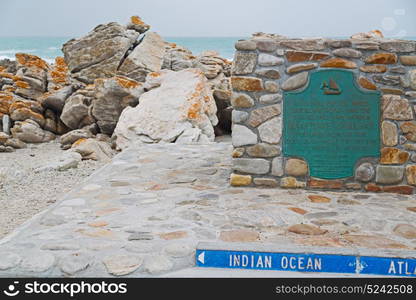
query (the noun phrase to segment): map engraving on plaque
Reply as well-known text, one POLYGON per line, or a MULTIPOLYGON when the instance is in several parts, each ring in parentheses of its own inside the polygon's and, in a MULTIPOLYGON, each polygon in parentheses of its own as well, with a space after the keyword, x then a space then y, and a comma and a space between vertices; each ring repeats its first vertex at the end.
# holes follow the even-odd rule
POLYGON ((317 71, 310 74, 310 79, 307 87, 301 91, 284 93, 283 116, 283 155, 287 157, 299 157, 305 159, 309 166, 310 176, 325 179, 339 179, 353 176, 354 167, 358 160, 365 157, 380 157, 380 91, 364 91, 357 86, 354 74, 350 71, 330 69, 317 71))

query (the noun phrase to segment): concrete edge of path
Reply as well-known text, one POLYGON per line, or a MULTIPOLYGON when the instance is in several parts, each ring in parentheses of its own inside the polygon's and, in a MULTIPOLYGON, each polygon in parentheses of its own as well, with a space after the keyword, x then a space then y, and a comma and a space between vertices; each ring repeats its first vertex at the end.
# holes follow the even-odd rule
POLYGON ((397 276, 368 275, 364 274, 354 274, 332 273, 315 273, 307 272, 287 271, 265 270, 230 269, 208 268, 192 267, 194 268, 187 268, 162 275, 161 278, 387 278, 397 278, 397 276))

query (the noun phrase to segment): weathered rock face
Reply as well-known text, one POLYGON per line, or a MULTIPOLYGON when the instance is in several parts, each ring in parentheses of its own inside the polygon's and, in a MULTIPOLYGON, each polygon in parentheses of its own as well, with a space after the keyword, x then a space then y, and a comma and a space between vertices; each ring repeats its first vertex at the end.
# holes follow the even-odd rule
POLYGON ((83 129, 75 129, 77 130, 73 130, 65 134, 60 137, 60 142, 62 145, 66 145, 70 144, 71 145, 75 142, 80 139, 83 139, 92 138, 93 136, 91 132, 87 130, 83 129))
POLYGON ((231 64, 228 61, 220 57, 218 53, 215 51, 206 51, 202 53, 201 54, 201 55, 196 58, 195 62, 194 67, 197 68, 201 69, 202 71, 208 79, 213 79, 217 77, 224 69, 227 64, 231 64))
POLYGON ((65 60, 73 77, 85 83, 93 83, 94 79, 112 77, 116 74, 120 63, 129 49, 133 46, 140 33, 134 30, 128 30, 123 26, 117 23, 112 22, 107 24, 97 26, 86 36, 76 39, 72 39, 64 44, 62 50, 64 53, 65 60))
POLYGON ((114 132, 116 139, 117 147, 121 149, 125 148, 132 142, 156 143, 159 142, 171 142, 175 141, 188 130, 195 128, 201 130, 193 137, 192 142, 214 141, 214 127, 218 121, 216 114, 216 109, 215 102, 207 85, 207 81, 200 70, 194 69, 187 69, 179 72, 167 71, 163 71, 160 73, 152 73, 148 75, 154 81, 159 81, 160 86, 154 88, 140 97, 140 104, 134 108, 128 107, 123 110, 114 132))
POLYGON ((39 103, 35 101, 22 99, 16 99, 16 101, 11 104, 9 108, 10 118, 14 121, 24 121, 28 119, 32 120, 38 123, 42 128, 45 124, 45 119, 43 115, 43 109, 39 103))
POLYGON ((40 102, 41 102, 43 107, 51 109, 55 111, 56 112, 62 112, 66 100, 74 91, 74 90, 73 86, 69 85, 45 94, 40 98, 40 102))
POLYGON ((0 116, 2 117, 9 114, 9 110, 10 106, 14 101, 14 96, 12 93, 8 92, 0 92, 0 116))
POLYGON ((90 159, 100 161, 109 161, 112 156, 112 151, 110 145, 105 142, 99 141, 95 139, 91 138, 86 139, 82 138, 75 142, 72 146, 73 151, 77 152, 81 155, 83 159, 90 159))
POLYGON ((192 67, 196 58, 189 49, 178 45, 174 43, 169 43, 165 42, 165 53, 163 59, 162 69, 166 69, 174 71, 178 71, 192 67))
POLYGON ((69 72, 68 67, 63 57, 56 57, 55 62, 48 71, 47 76, 48 83, 47 87, 48 91, 53 91, 61 89, 64 86, 70 85, 70 76, 69 72))
POLYGON ((29 143, 38 143, 47 142, 55 139, 55 135, 53 133, 44 130, 40 128, 39 124, 31 120, 27 120, 22 122, 20 121, 15 122, 14 128, 11 128, 12 136, 24 142, 29 143))
POLYGON ((11 60, 6 58, 7 59, 1 59, 0 62, 0 68, 4 71, 8 73, 15 74, 17 70, 16 65, 16 61, 11 60))
POLYGON ((14 83, 16 87, 15 93, 26 98, 35 99, 35 100, 39 97, 46 91, 47 85, 47 73, 50 67, 45 61, 35 55, 31 55, 22 53, 16 53, 17 69, 16 73, 17 79, 14 83))
POLYGON ((127 25, 127 29, 131 29, 136 31, 142 34, 143 33, 150 29, 150 25, 146 24, 139 16, 133 16, 130 18, 130 22, 127 25))
POLYGON ((95 82, 95 96, 92 102, 92 115, 97 122, 97 124, 101 132, 110 135, 113 133, 122 110, 128 106, 135 106, 138 104, 140 95, 144 92, 144 90, 141 83, 122 76, 119 76, 108 79, 97 79, 95 82))
POLYGON ((77 91, 69 97, 66 101, 60 117, 62 121, 65 125, 71 129, 77 129, 89 124, 92 124, 94 121, 89 113, 89 108, 94 98, 94 85, 89 85, 84 88, 77 91))
POLYGON ((148 73, 153 72, 160 71, 162 66, 164 54, 165 54, 165 47, 163 39, 155 32, 148 32, 138 45, 133 50, 122 63, 118 70, 119 74, 126 76, 140 82, 144 82, 146 77, 148 73))

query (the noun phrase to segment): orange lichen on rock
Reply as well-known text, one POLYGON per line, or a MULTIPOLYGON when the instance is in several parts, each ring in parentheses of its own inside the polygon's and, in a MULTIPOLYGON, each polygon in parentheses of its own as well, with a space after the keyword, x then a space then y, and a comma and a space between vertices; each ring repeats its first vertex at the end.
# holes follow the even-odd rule
POLYGON ((22 53, 16 53, 15 57, 16 57, 17 62, 21 65, 28 67, 36 67, 44 70, 48 70, 49 69, 49 65, 43 60, 40 57, 33 55, 22 53))
POLYGON ((357 67, 357 65, 353 62, 345 59, 339 58, 331 58, 321 63, 320 66, 323 67, 338 68, 342 68, 353 69, 357 67))
POLYGON ((233 89, 241 91, 250 91, 248 92, 262 91, 263 87, 262 80, 258 78, 254 77, 240 77, 235 76, 231 77, 231 84, 233 88, 233 89))
POLYGON ((152 72, 147 75, 154 78, 161 76, 160 75, 162 74, 159 72, 152 72))
POLYGON ((0 116, 2 116, 4 114, 9 114, 9 110, 10 106, 13 102, 13 95, 9 93, 5 92, 0 92, 0 116))
POLYGON ((148 25, 142 21, 140 17, 136 16, 132 16, 131 18, 131 22, 136 25, 148 25))
POLYGON ((15 84, 17 87, 27 89, 30 87, 28 83, 24 81, 18 80, 20 81, 16 81, 15 84))
POLYGON ((200 103, 193 103, 189 109, 187 115, 189 119, 197 119, 199 116, 200 109, 201 107, 200 103))
POLYGON ((372 82, 368 79, 364 77, 360 77, 358 81, 361 87, 366 88, 364 89, 375 90, 377 89, 377 86, 372 82))
POLYGON ((396 54, 390 53, 377 53, 373 54, 366 59, 365 62, 371 64, 393 64, 397 63, 398 59, 396 54))
POLYGON ((72 144, 72 147, 75 147, 83 143, 88 139, 85 138, 81 138, 79 139, 72 144))
POLYGON ((65 84, 69 83, 68 76, 68 67, 63 57, 56 57, 55 59, 55 63, 50 73, 52 81, 56 84, 65 84))
POLYGON ((116 76, 115 78, 118 84, 124 88, 135 88, 141 85, 140 83, 134 80, 130 79, 126 77, 120 76, 116 76))
POLYGON ((390 147, 386 147, 381 149, 381 153, 380 162, 382 164, 403 164, 407 162, 409 158, 410 154, 408 152, 400 150, 401 149, 390 147))
POLYGON ((10 106, 9 109, 10 112, 13 112, 15 110, 25 108, 29 108, 30 110, 30 104, 20 101, 15 101, 17 102, 13 102, 10 106))
POLYGON ((14 80, 18 78, 20 78, 10 73, 2 71, 0 71, 0 77, 7 78, 14 80))

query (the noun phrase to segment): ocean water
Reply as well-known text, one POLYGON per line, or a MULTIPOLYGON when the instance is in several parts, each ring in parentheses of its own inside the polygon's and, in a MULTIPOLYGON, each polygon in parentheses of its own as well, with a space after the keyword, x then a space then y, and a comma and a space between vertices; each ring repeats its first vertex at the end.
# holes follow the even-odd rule
MULTIPOLYGON (((8 58, 10 59, 14 59, 16 53, 21 52, 27 53, 39 56, 49 62, 53 62, 55 57, 64 55, 61 50, 63 44, 67 41, 71 39, 71 37, 0 37, 0 59, 8 58)), ((216 50, 223 57, 232 60, 235 51, 234 46, 235 42, 240 39, 244 39, 246 37, 164 37, 165 41, 173 42, 190 49, 195 56, 206 50, 216 50)), ((416 37, 405 37, 404 39, 416 40, 416 37)))
MULTIPOLYGON (((61 50, 63 44, 67 41, 71 39, 71 37, 0 37, 0 59, 8 58, 10 59, 14 59, 16 53, 22 52, 39 56, 49 62, 53 62, 55 57, 64 55, 61 50)), ((219 52, 221 56, 228 59, 232 59, 234 54, 234 43, 242 37, 163 37, 166 41, 176 43, 189 49, 192 51, 195 56, 206 50, 215 50, 219 52)))

